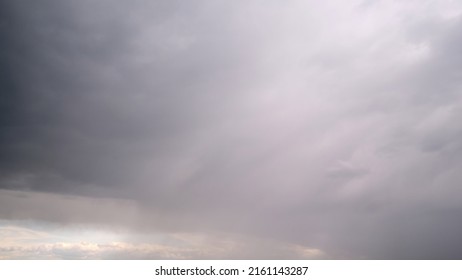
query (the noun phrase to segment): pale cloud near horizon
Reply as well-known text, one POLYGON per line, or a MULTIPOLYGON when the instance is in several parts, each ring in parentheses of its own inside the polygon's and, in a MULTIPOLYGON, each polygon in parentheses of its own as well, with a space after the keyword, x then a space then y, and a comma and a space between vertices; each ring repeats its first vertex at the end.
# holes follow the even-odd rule
MULTIPOLYGON (((31 3, 2 1, 0 29, 2 36, 1 51, 0 218, 9 221, 31 220, 71 228, 79 224, 111 232, 123 230, 136 234, 208 236, 207 240, 184 250, 153 242, 91 242, 66 245, 92 258, 109 258, 112 253, 128 257, 135 251, 136 258, 184 258, 202 258, 198 252, 205 249, 209 258, 244 258, 248 256, 264 258, 304 258, 332 258, 461 259, 462 211, 462 140, 462 55, 462 2, 446 0, 438 1, 206 1, 184 2, 176 1, 66 1, 44 0, 31 3), (210 241, 223 238, 238 247, 238 243, 249 250, 228 251, 224 241, 209 249, 210 241), (91 253, 94 243, 108 245, 105 250, 91 253)), ((47 245, 58 246, 55 240, 47 245)))
POLYGON ((97 230, 82 225, 71 228, 61 227, 54 224, 45 225, 36 222, 12 221, 7 222, 0 220, 0 237, 2 241, 0 245, 0 259, 152 259, 259 259, 271 257, 282 259, 308 259, 329 258, 326 254, 320 250, 293 244, 286 244, 273 240, 264 240, 241 236, 221 234, 209 235, 194 233, 175 233, 139 234, 132 232, 120 231, 116 232, 102 229, 97 230))

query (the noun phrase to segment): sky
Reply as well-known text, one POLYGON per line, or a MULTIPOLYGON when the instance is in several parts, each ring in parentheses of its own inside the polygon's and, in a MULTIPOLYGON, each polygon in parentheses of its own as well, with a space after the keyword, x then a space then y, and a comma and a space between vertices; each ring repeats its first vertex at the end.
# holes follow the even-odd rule
POLYGON ((0 243, 0 259, 462 259, 462 37, 462 1, 327 0, 265 0, 205 0, 187 1, 165 0, 56 0, 16 1, 0 0, 0 243))

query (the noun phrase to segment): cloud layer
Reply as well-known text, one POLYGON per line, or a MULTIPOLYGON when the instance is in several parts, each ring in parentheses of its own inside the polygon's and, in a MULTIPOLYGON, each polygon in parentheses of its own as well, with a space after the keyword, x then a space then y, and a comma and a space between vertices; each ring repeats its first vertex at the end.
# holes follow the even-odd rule
MULTIPOLYGON (((128 229, 135 232, 172 234, 184 232, 206 235, 230 234, 324 252, 316 257, 348 258, 461 259, 462 211, 461 167, 462 67, 462 5, 454 1, 284 1, 197 1, 193 4, 176 1, 66 1, 42 0, 31 3, 2 1, 0 31, 4 39, 1 43, 0 174, 0 218, 9 220, 28 219, 70 226, 77 224, 128 229)), ((260 258, 286 257, 276 244, 273 252, 265 251, 263 245, 253 249, 260 258)), ((216 253, 217 258, 240 257, 216 253)))

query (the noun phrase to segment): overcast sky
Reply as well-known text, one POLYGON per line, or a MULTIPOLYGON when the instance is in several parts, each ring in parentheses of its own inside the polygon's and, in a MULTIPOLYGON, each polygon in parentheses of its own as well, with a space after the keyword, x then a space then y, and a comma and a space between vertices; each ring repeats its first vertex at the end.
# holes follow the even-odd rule
POLYGON ((85 258, 238 259, 249 258, 272 259, 292 258, 365 259, 462 259, 462 211, 462 1, 331 0, 327 1, 223 0, 176 1, 52 0, 26 1, 0 0, 0 258, 85 258))

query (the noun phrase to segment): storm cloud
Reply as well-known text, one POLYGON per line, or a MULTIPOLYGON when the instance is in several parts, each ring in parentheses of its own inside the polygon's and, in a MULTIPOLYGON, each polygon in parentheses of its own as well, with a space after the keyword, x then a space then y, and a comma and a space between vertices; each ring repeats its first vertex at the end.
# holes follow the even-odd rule
MULTIPOLYGON (((133 236, 153 234, 199 236, 233 241, 195 244, 193 252, 168 246, 169 256, 152 247, 156 241, 123 245, 116 258, 289 258, 412 259, 460 259, 462 250, 462 140, 462 5, 454 1, 282 1, 176 1, 43 0, 37 1, 0 1, 0 46, 0 218, 13 224, 24 219, 70 227, 77 225, 127 231, 133 236), (206 256, 195 254, 202 248, 210 248, 206 256)), ((113 247, 107 252, 90 254, 87 258, 113 258, 113 247)), ((30 250, 15 241, 15 248, 30 250)))

